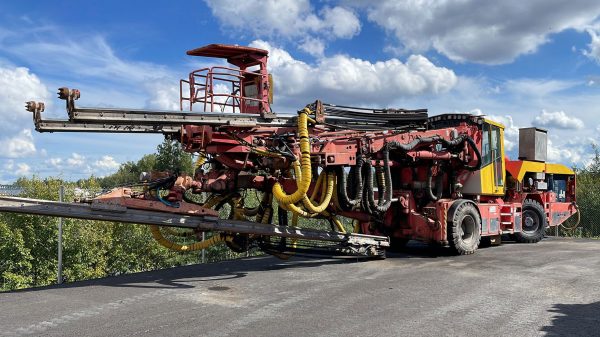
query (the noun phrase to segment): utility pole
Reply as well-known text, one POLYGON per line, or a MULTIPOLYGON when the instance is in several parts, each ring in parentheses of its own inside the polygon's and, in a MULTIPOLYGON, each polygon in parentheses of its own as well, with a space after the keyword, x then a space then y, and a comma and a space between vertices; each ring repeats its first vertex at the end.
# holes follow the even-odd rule
MULTIPOLYGON (((62 273, 63 271, 62 250, 63 246, 62 242, 63 232, 63 219, 61 216, 58 221, 58 260, 57 281, 58 285, 63 283, 63 277, 62 273)), ((64 187, 62 184, 59 189, 59 201, 62 202, 64 201, 64 187)))

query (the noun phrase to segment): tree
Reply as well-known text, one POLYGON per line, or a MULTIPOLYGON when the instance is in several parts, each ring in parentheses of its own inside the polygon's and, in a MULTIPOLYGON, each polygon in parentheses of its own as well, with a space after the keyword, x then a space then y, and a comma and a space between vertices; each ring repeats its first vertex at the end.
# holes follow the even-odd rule
POLYGON ((100 179, 99 183, 102 188, 109 188, 138 182, 141 172, 149 172, 155 170, 157 154, 149 154, 144 156, 136 163, 129 161, 121 164, 117 172, 109 176, 100 179))
POLYGON ((154 169, 158 171, 169 171, 175 174, 181 174, 185 173, 189 175, 193 174, 194 169, 191 154, 184 152, 180 143, 171 139, 165 139, 162 143, 158 145, 157 150, 156 161, 154 169))

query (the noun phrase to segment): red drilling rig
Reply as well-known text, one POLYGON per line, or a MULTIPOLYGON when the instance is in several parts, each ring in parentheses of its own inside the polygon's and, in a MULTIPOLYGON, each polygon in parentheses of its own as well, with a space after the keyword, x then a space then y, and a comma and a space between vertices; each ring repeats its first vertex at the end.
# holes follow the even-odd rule
POLYGON ((118 188, 85 203, 66 203, 14 198, 0 198, 0 211, 149 224, 154 238, 167 247, 182 251, 201 249, 222 242, 239 252, 258 247, 268 253, 283 257, 296 253, 353 255, 383 257, 387 248, 401 246, 411 239, 450 246, 457 254, 472 254, 483 239, 498 243, 502 235, 512 235, 518 242, 540 242, 549 226, 558 226, 576 212, 574 171, 562 165, 546 163, 546 131, 536 128, 520 129, 519 160, 505 158, 504 126, 480 116, 464 114, 447 114, 429 117, 426 110, 386 109, 367 109, 314 102, 301 109, 295 116, 276 114, 272 111, 273 81, 267 69, 268 52, 257 48, 215 44, 188 51, 188 55, 226 59, 230 66, 216 66, 192 71, 186 79, 180 81, 180 111, 155 111, 76 107, 75 102, 81 95, 76 89, 59 88, 59 98, 66 101, 68 120, 46 120, 41 117, 44 103, 28 102, 27 109, 33 113, 36 130, 40 132, 81 132, 160 133, 179 141, 185 150, 198 156, 198 168, 193 176, 154 172, 143 175, 138 188, 118 188), (212 234, 208 240, 185 244, 175 242, 174 236, 197 236, 201 231, 212 234), (301 218, 319 219, 329 230, 307 228, 301 218), (192 194, 209 195, 202 203, 192 200, 192 194), (259 205, 250 206, 248 198, 257 195, 259 205), (225 216, 217 211, 226 205, 230 209, 225 216), (343 224, 352 220, 351 233, 343 224))

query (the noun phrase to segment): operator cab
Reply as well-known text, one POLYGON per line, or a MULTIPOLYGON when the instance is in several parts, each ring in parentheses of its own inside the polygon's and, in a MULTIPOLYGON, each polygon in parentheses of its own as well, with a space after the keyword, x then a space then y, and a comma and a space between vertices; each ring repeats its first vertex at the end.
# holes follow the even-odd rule
POLYGON ((202 47, 187 51, 187 55, 194 56, 224 58, 231 66, 216 66, 198 69, 191 72, 187 79, 180 80, 180 109, 184 111, 184 101, 190 102, 185 107, 193 112, 195 107, 205 112, 211 112, 220 113, 225 112, 259 114, 264 117, 272 115, 270 106, 273 101, 273 82, 272 77, 267 70, 268 51, 262 49, 235 45, 211 44, 202 47))
POLYGON ((430 117, 428 123, 430 129, 455 128, 459 128, 460 126, 471 125, 477 126, 477 135, 472 135, 481 154, 481 169, 470 173, 470 175, 464 185, 462 192, 469 195, 503 196, 505 192, 506 168, 505 160, 504 135, 504 125, 488 119, 482 116, 467 114, 444 114, 430 117))

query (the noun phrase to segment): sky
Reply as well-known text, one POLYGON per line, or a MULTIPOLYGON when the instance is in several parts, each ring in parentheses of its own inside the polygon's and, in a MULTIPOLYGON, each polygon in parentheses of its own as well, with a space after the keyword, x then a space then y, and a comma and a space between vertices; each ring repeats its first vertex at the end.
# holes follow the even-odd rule
POLYGON ((111 1, 66 1, 0 0, 0 184, 8 184, 23 176, 57 176, 69 180, 112 174, 123 162, 136 161, 145 154, 153 153, 162 139, 162 135, 135 135, 56 133, 36 133, 30 113, 24 110, 24 102, 32 100, 45 102, 45 118, 66 118, 64 103, 56 98, 56 89, 64 86, 82 90, 78 106, 116 107, 179 110, 179 78, 185 78, 191 70, 221 61, 187 56, 185 51, 211 43, 247 45, 269 50, 269 67, 275 82, 275 113, 291 113, 317 99, 333 104, 385 108, 428 108, 430 115, 459 112, 485 115, 504 124, 508 154, 515 159, 518 148, 518 128, 535 126, 547 129, 549 137, 548 160, 572 166, 584 167, 593 155, 592 145, 600 142, 600 3, 596 0, 454 0, 363 1, 359 0, 302 0, 111 1))

